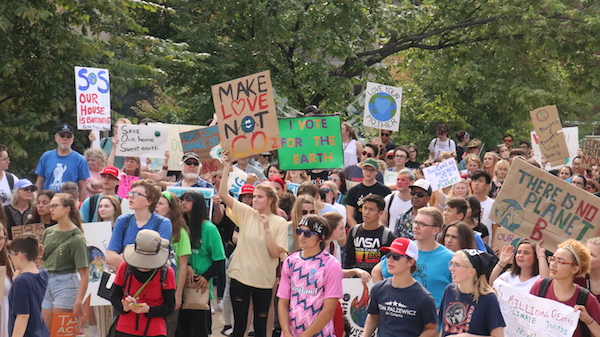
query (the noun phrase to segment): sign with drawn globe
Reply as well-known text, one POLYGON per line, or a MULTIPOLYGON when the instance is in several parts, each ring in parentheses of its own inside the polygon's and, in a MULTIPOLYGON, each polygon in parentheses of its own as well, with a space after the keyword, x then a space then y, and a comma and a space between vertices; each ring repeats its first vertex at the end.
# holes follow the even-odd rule
POLYGON ((402 96, 402 88, 389 86, 372 82, 368 82, 365 96, 364 111, 363 125, 369 127, 374 127, 380 129, 394 131, 398 131, 400 122, 400 111, 402 96))

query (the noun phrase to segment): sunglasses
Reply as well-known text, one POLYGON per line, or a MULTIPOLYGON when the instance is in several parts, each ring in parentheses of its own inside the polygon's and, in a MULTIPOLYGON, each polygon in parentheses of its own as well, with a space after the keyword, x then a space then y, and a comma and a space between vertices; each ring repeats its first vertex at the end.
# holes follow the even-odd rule
POLYGON ((393 260, 398 261, 403 257, 407 257, 408 256, 392 252, 388 252, 386 255, 386 256, 388 259, 392 258, 393 260))
POLYGON ((411 191, 410 194, 411 196, 415 196, 415 194, 418 198, 422 198, 426 195, 425 194, 424 192, 411 191))
POLYGON ((302 236, 300 235, 304 234, 304 237, 308 239, 309 238, 314 234, 315 235, 319 236, 319 233, 314 232, 309 230, 304 230, 297 226, 296 231, 297 236, 302 236))
POLYGON ((65 138, 70 139, 74 136, 70 133, 61 133, 59 134, 60 138, 65 138))
POLYGON ((328 193, 332 190, 330 189, 326 189, 322 188, 322 190, 324 193, 328 193))
POLYGON ((313 210, 308 211, 306 210, 302 210, 302 214, 303 216, 309 214, 315 214, 315 211, 313 210))
POLYGON ((384 137, 389 137, 392 135, 390 134, 382 133, 381 136, 384 137))
POLYGON ((187 161, 183 163, 187 164, 185 165, 192 166, 198 166, 201 164, 197 161, 187 161))
POLYGON ((374 154, 372 154, 366 151, 363 151, 362 154, 364 156, 368 156, 366 157, 370 158, 374 157, 374 154))

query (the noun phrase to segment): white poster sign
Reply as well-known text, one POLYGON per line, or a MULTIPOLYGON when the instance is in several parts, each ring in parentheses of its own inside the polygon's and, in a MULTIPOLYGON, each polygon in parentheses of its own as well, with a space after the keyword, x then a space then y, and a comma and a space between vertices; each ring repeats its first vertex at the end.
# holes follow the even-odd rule
POLYGON ((400 112, 402 97, 402 88, 389 86, 371 82, 367 82, 367 88, 365 93, 363 126, 372 127, 385 130, 398 131, 400 123, 400 112))
POLYGON ((204 126, 172 124, 150 123, 149 122, 148 126, 160 126, 167 127, 168 131, 167 150, 169 151, 170 155, 168 163, 168 171, 181 171, 181 161, 183 157, 182 145, 179 134, 183 132, 189 131, 197 129, 204 128, 204 126))
POLYGON ((502 280, 498 279, 494 282, 494 288, 496 289, 501 311, 506 324, 504 331, 505 336, 510 337, 515 336, 533 336, 556 337, 572 336, 577 326, 579 318, 579 311, 574 311, 573 307, 568 306, 557 301, 536 296, 515 288, 502 280))
POLYGON ((232 194, 234 198, 238 198, 241 186, 245 184, 248 178, 248 174, 242 170, 236 167, 234 167, 232 171, 229 175, 228 182, 228 191, 232 194))
POLYGON ((206 205, 209 211, 209 217, 212 221, 213 201, 212 197, 215 193, 215 190, 210 188, 192 187, 172 186, 168 186, 167 191, 173 192, 177 197, 181 197, 185 192, 190 191, 195 191, 203 195, 205 199, 206 205))
POLYGON ((350 326, 350 333, 345 336, 350 337, 361 337, 366 319, 368 314, 367 311, 370 298, 370 290, 373 285, 372 281, 366 284, 363 284, 360 278, 354 278, 348 279, 346 278, 342 280, 343 292, 344 294, 341 302, 343 313, 350 326))
POLYGON ((88 256, 90 259, 90 264, 89 268, 90 280, 87 293, 91 295, 91 306, 111 305, 111 303, 97 295, 103 272, 106 268, 106 252, 112 233, 112 226, 110 221, 106 221, 104 222, 83 223, 82 225, 88 249, 88 256))
POLYGON ((156 125, 149 126, 145 125, 121 124, 119 127, 118 137, 119 137, 116 151, 116 155, 126 157, 130 156, 135 157, 165 158, 165 152, 167 151, 168 129, 167 127, 156 125))
POLYGON ((77 107, 77 130, 110 130, 111 126, 110 116, 111 116, 109 73, 107 69, 84 67, 75 67, 75 83, 77 107))
POLYGON ((398 172, 394 171, 386 171, 384 175, 384 184, 387 185, 395 185, 397 180, 398 172))
POLYGON ((453 158, 445 160, 438 165, 433 165, 429 167, 424 168, 423 171, 425 178, 431 185, 433 191, 449 186, 450 186, 462 180, 455 160, 453 158))

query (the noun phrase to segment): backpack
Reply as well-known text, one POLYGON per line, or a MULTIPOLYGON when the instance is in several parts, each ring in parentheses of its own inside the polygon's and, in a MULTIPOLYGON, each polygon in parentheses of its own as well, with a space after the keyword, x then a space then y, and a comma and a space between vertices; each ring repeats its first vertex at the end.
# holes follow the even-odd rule
MULTIPOLYGON (((389 237, 392 232, 389 228, 383 226, 384 230, 382 237, 382 245, 388 241, 389 237)), ((362 224, 359 224, 353 227, 352 227, 351 231, 353 238, 355 238, 358 231, 359 227, 362 227, 362 224)))
MULTIPOLYGON (((579 286, 579 293, 577 297, 576 304, 577 305, 585 306, 585 304, 590 293, 589 289, 579 286)), ((541 297, 545 296, 550 285, 553 280, 550 278, 545 278, 541 281, 539 292, 537 296, 541 297)), ((586 324, 579 320, 578 324, 584 337, 590 337, 591 333, 589 329, 586 324)))
POLYGON ((387 221, 388 225, 387 227, 389 228, 389 225, 391 217, 390 211, 391 207, 391 203, 392 205, 394 198, 395 200, 395 195, 396 194, 392 193, 390 199, 387 204, 385 208, 383 209, 386 210, 388 213, 388 217, 387 221))
POLYGON ((6 172, 5 173, 11 192, 13 190, 14 184, 15 183, 14 176, 12 173, 6 172))

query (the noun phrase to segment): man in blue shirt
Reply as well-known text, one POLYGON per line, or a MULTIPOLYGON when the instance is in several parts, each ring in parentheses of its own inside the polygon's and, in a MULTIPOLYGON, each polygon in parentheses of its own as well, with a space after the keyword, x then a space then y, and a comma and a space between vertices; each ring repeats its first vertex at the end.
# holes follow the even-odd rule
POLYGON ((193 187, 210 188, 214 189, 213 185, 199 176, 202 165, 199 160, 199 156, 193 152, 188 152, 183 155, 181 166, 182 166, 182 174, 183 178, 179 181, 172 184, 171 186, 188 187, 193 187))
MULTIPOLYGON (((36 183, 39 190, 53 190, 59 193, 63 184, 68 181, 77 183, 80 191, 86 191, 86 179, 90 177, 89 167, 85 159, 80 153, 73 151, 71 147, 74 140, 74 128, 68 124, 61 124, 55 131, 54 139, 58 146, 57 149, 46 151, 41 157, 36 168, 35 172, 38 176, 36 183)), ((83 202, 87 193, 79 193, 79 201, 83 202)))

